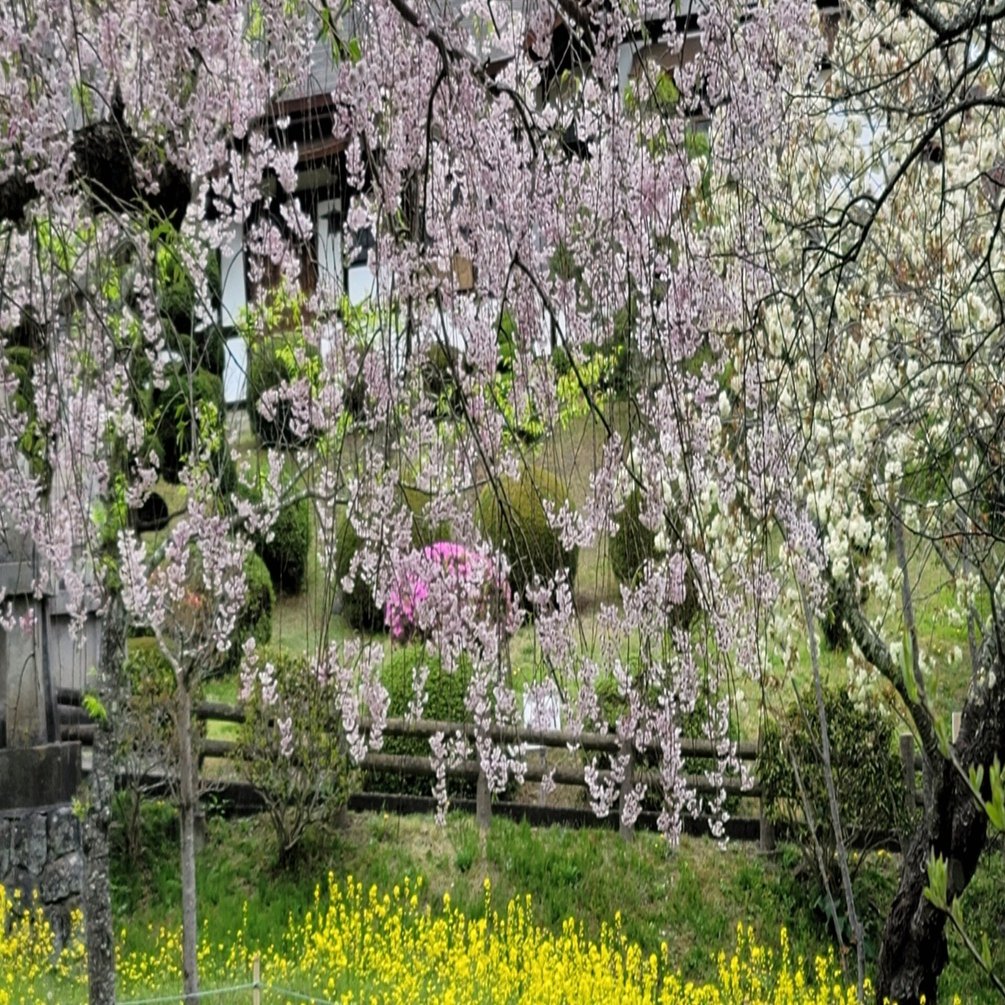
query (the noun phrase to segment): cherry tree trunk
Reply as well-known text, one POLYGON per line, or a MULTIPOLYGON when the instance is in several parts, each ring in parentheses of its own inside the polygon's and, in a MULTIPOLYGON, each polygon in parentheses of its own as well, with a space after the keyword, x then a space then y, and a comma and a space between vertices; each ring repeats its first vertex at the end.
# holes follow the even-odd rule
POLYGON ((104 617, 97 686, 98 697, 104 707, 106 716, 95 731, 89 801, 82 829, 82 839, 85 862, 83 901, 90 1005, 115 1005, 115 965, 114 932, 109 879, 109 836, 115 775, 113 722, 116 711, 114 701, 125 650, 124 612, 120 596, 111 597, 104 617))
POLYGON ((177 699, 178 713, 179 775, 180 862, 181 868, 183 944, 183 987, 186 1005, 199 1000, 198 989, 197 950, 196 847, 197 784, 192 739, 192 699, 187 680, 179 674, 177 699))
MULTIPOLYGON (((900 883, 884 928, 876 976, 876 1002, 895 1001, 900 1005, 918 1005, 923 998, 928 1005, 937 1003, 938 980, 948 960, 945 913, 929 903, 923 892, 928 883, 926 865, 931 854, 943 857, 948 865, 947 898, 950 902, 965 890, 976 870, 986 840, 987 816, 959 772, 948 759, 942 759, 925 768, 925 806, 922 818, 903 855, 900 883)), ((1005 753, 1005 663, 999 654, 992 660, 980 662, 991 671, 976 674, 961 716, 961 727, 955 748, 960 765, 967 770, 970 766, 987 765, 1005 753)))

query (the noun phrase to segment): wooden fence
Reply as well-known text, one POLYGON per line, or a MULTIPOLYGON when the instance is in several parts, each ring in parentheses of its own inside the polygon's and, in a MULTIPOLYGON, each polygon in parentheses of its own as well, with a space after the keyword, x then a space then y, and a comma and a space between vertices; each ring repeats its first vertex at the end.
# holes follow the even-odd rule
MULTIPOLYGON (((659 772, 640 763, 638 752, 623 745, 613 733, 584 732, 493 726, 488 735, 496 743, 523 747, 528 753, 524 781, 534 783, 548 779, 556 785, 586 789, 586 764, 554 764, 546 751, 579 749, 588 754, 628 754, 628 768, 620 785, 620 804, 608 819, 600 819, 587 807, 559 807, 540 803, 493 801, 478 760, 467 760, 447 765, 447 777, 476 780, 476 799, 451 799, 451 808, 473 811, 481 827, 487 827, 493 813, 541 823, 611 826, 617 824, 623 836, 629 838, 634 828, 620 821, 620 806, 637 781, 659 787, 659 772)), ((751 769, 747 786, 735 775, 718 782, 706 774, 687 774, 687 785, 699 794, 725 793, 757 804, 756 816, 732 816, 726 823, 726 835, 733 839, 757 840, 765 851, 774 847, 774 830, 765 810, 761 788, 751 769)), ((57 695, 61 738, 91 745, 95 728, 82 705, 80 692, 61 688, 57 695)), ((428 739, 437 733, 474 739, 476 730, 472 723, 399 719, 388 719, 382 732, 387 736, 428 739)), ((361 764, 362 770, 416 777, 435 777, 431 757, 370 752, 361 764)), ((434 798, 366 791, 352 795, 350 809, 382 809, 400 812, 429 812, 435 805, 434 798)), ((260 795, 250 786, 237 780, 239 772, 232 767, 219 787, 218 799, 240 811, 256 810, 263 804, 260 795)), ((922 763, 910 733, 900 737, 900 751, 908 804, 912 807, 921 801, 916 779, 922 763)), ((205 701, 195 705, 195 718, 206 723, 243 723, 245 714, 240 706, 205 701)), ((236 754, 236 742, 206 737, 200 741, 200 767, 207 758, 232 762, 236 754)), ((681 739, 681 756, 692 762, 716 762, 716 745, 707 739, 681 739)), ((738 761, 752 763, 757 759, 758 742, 738 742, 735 753, 738 761)), ((691 833, 708 834, 708 820, 687 820, 684 828, 691 833)), ((655 830, 657 813, 642 811, 635 825, 655 830)), ((610 778, 610 770, 597 772, 601 779, 610 778)))

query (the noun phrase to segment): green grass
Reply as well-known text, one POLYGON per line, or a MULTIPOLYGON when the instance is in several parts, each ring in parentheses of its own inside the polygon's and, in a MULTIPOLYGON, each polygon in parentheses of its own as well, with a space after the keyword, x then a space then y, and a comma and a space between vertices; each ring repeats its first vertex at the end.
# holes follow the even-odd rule
MULTIPOLYGON (((577 919, 591 938, 620 911, 625 935, 655 953, 664 941, 685 975, 708 976, 710 955, 732 944, 736 923, 743 921, 771 940, 783 924, 793 929, 797 950, 811 955, 827 944, 824 931, 814 931, 810 912, 800 904, 786 868, 737 844, 721 851, 710 840, 686 839, 671 853, 662 837, 641 833, 629 844, 609 830, 530 827, 497 818, 484 836, 470 818, 452 815, 442 830, 427 818, 350 814, 347 829, 325 839, 314 838, 292 871, 269 866, 271 836, 263 819, 210 820, 208 845, 198 860, 200 918, 213 941, 224 940, 248 904, 246 928, 251 940, 266 945, 277 938, 291 912, 296 915, 307 908, 315 886, 331 870, 337 876, 352 875, 365 884, 391 887, 406 875, 424 875, 429 903, 439 903, 444 893, 471 918, 484 913, 484 878, 490 878, 496 905, 530 892, 538 921, 556 931, 569 916, 577 919)), ((127 951, 148 949, 159 926, 179 924, 180 885, 173 836, 163 831, 139 867, 117 867, 116 908, 127 951)))
MULTIPOLYGON (((735 842, 723 850, 707 839, 686 839, 673 851, 656 834, 640 833, 629 843, 610 830, 531 827, 496 818, 486 835, 480 832, 471 818, 451 815, 443 829, 426 818, 350 813, 345 830, 312 838, 291 868, 275 868, 270 835, 265 819, 210 819, 207 844, 198 861, 200 923, 213 943, 224 942, 237 926, 243 927, 250 943, 266 946, 278 940, 290 916, 301 916, 329 872, 383 888, 422 874, 426 902, 434 906, 449 892, 452 903, 472 918, 484 915, 484 878, 490 878, 494 906, 530 892, 537 922, 555 931, 570 917, 582 923, 586 936, 593 937, 620 912, 622 931, 647 952, 658 952, 662 943, 686 978, 708 979, 716 951, 731 948, 737 923, 750 924, 764 941, 773 941, 782 925, 788 928, 796 952, 810 958, 832 944, 811 878, 799 872, 797 854, 784 850, 766 857, 752 846, 735 842)), ((150 950, 160 927, 180 924, 177 849, 171 813, 156 810, 142 862, 114 861, 115 907, 124 952, 150 950)), ((990 934, 997 966, 1005 966, 1005 905, 999 895, 1005 875, 1000 842, 987 853, 965 900, 967 923, 990 934)), ((872 966, 882 917, 894 889, 897 865, 895 857, 869 857, 855 879, 858 907, 871 933, 868 943, 872 966)), ((951 961, 940 990, 948 1001, 957 992, 965 1003, 989 1000, 988 987, 956 937, 950 937, 951 961)))

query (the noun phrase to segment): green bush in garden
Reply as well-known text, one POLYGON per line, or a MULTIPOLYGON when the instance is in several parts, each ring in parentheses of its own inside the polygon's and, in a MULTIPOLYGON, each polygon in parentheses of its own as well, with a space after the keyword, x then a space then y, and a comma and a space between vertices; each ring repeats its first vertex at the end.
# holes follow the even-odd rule
MULTIPOLYGON (((405 717, 413 698, 413 672, 422 665, 429 668, 426 689, 427 697, 421 717, 426 720, 464 722, 471 718, 464 701, 471 678, 471 667, 465 662, 453 673, 446 672, 438 659, 428 654, 422 644, 393 649, 383 664, 381 678, 389 694, 389 718, 405 717)), ((427 796, 431 794, 434 778, 398 775, 392 772, 368 773, 364 785, 371 791, 427 796)), ((431 754, 428 738, 385 736, 382 753, 427 757, 431 754)), ((474 798, 476 786, 475 779, 448 779, 448 790, 451 795, 466 798, 474 798)))
POLYGON ((247 405, 250 425, 264 446, 288 449, 310 443, 316 437, 299 435, 293 429, 293 411, 289 402, 280 395, 274 404, 272 418, 266 418, 259 409, 260 398, 267 391, 304 377, 310 379, 320 363, 320 357, 317 349, 292 336, 276 336, 271 338, 249 341, 247 385, 247 405))
POLYGON ((233 491, 236 481, 236 474, 223 431, 225 405, 222 379, 208 371, 200 369, 190 373, 183 365, 173 365, 165 372, 165 386, 154 391, 153 404, 156 425, 153 433, 161 448, 161 474, 167 481, 176 482, 193 446, 193 431, 199 409, 204 409, 211 424, 210 432, 215 442, 210 455, 214 476, 219 482, 221 495, 233 491))
POLYGON ((510 565, 510 583, 519 601, 526 604, 526 592, 536 577, 544 581, 553 577, 563 568, 567 568, 570 585, 574 584, 578 561, 578 548, 564 549, 558 535, 549 524, 544 505, 545 500, 557 511, 568 498, 568 487, 556 474, 541 468, 532 468, 519 479, 503 478, 498 486, 486 486, 478 499, 476 519, 490 543, 505 555, 510 565))
POLYGON ((352 560, 360 546, 359 536, 349 520, 343 516, 338 519, 336 530, 336 578, 342 594, 342 615, 350 626, 358 630, 371 631, 381 631, 384 626, 384 613, 382 608, 376 604, 371 589, 357 573, 350 590, 343 589, 342 582, 350 572, 352 560))
POLYGON ((318 678, 306 657, 270 647, 257 654, 257 672, 244 695, 245 719, 238 731, 236 760, 243 777, 261 793, 274 834, 279 865, 290 863, 305 836, 313 829, 337 827, 342 821, 346 804, 359 779, 345 747, 340 716, 329 690, 318 678))
POLYGON ((655 545, 656 533, 643 523, 641 517, 641 493, 637 487, 628 495, 623 508, 617 517, 618 529, 611 538, 609 551, 612 570, 619 583, 632 585, 646 561, 655 558, 657 553, 655 545))
POLYGON ((311 509, 309 500, 302 498, 281 507, 271 529, 271 537, 267 540, 263 537, 255 541, 256 550, 263 560, 278 591, 287 595, 301 593, 306 586, 311 546, 311 509))
MULTIPOLYGON (((829 914, 817 857, 817 846, 822 851, 829 887, 840 906, 841 881, 835 832, 832 822, 821 757, 821 734, 814 688, 807 686, 777 720, 765 723, 756 771, 768 816, 780 824, 799 848, 806 876, 817 890, 816 907, 829 914), (806 804, 814 821, 811 827, 806 804)), ((833 776, 846 846, 857 850, 852 866, 863 863, 866 851, 893 835, 905 834, 911 818, 900 758, 895 748, 892 720, 880 708, 860 706, 838 687, 825 687, 824 699, 833 776)), ((847 923, 843 917, 827 919, 836 929, 847 923)))
MULTIPOLYGON (((412 546, 417 549, 442 541, 453 540, 452 530, 446 522, 432 522, 425 511, 430 495, 414 487, 407 486, 399 488, 399 497, 403 506, 410 511, 412 526, 412 546)), ((342 615, 354 629, 369 631, 381 631, 384 627, 384 610, 375 603, 370 589, 358 576, 351 590, 342 592, 342 615)), ((360 546, 359 536, 350 522, 342 515, 338 522, 336 532, 336 576, 339 584, 349 572, 352 560, 360 546)))
POLYGON ((246 559, 244 569, 246 584, 245 597, 232 634, 230 650, 222 672, 235 671, 240 665, 244 645, 249 638, 254 638, 258 648, 271 640, 272 630, 272 614, 275 602, 275 593, 270 572, 260 555, 253 552, 246 559))

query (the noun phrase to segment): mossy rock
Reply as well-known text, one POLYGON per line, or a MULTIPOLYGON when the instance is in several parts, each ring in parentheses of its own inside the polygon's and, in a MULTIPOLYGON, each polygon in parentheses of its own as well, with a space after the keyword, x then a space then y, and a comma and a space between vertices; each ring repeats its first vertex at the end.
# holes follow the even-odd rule
POLYGON ((544 506, 546 500, 557 511, 568 498, 568 488, 556 474, 541 468, 527 470, 519 480, 502 478, 497 487, 487 485, 478 499, 476 517, 480 528, 492 545, 505 555, 510 565, 510 585, 520 602, 526 604, 526 593, 536 577, 544 582, 554 576, 563 568, 567 568, 570 587, 574 584, 578 563, 578 548, 564 549, 558 535, 549 524, 544 506))

